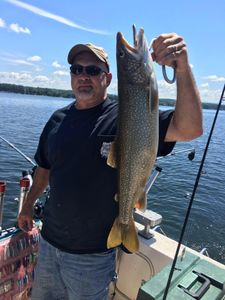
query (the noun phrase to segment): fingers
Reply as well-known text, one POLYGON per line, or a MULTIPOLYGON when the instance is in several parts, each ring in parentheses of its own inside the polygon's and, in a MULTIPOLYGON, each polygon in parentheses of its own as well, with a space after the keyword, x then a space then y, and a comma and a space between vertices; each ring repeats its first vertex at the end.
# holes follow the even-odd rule
POLYGON ((158 37, 154 39, 153 44, 153 48, 155 51, 155 48, 160 49, 165 48, 165 46, 175 44, 180 42, 183 41, 183 38, 179 36, 175 33, 169 33, 167 34, 162 34, 158 37))
POLYGON ((160 65, 175 66, 180 67, 185 65, 186 64, 187 66, 187 49, 186 44, 181 36, 176 35, 178 34, 172 33, 168 33, 170 34, 162 34, 157 38, 154 41, 152 45, 153 51, 152 56, 153 60, 160 64, 160 65))
POLYGON ((30 218, 25 216, 19 216, 17 222, 18 220, 18 227, 25 232, 27 232, 31 231, 34 225, 34 223, 33 219, 30 218))

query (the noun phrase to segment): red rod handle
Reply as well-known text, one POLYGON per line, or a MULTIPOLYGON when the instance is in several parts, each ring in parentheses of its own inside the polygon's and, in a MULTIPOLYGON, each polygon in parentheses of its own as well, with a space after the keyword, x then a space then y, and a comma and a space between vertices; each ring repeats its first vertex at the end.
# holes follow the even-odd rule
POLYGON ((6 182, 2 181, 0 181, 0 193, 4 193, 6 188, 6 182))
POLYGON ((30 186, 30 182, 29 178, 24 178, 20 179, 20 186, 21 188, 25 188, 30 186))

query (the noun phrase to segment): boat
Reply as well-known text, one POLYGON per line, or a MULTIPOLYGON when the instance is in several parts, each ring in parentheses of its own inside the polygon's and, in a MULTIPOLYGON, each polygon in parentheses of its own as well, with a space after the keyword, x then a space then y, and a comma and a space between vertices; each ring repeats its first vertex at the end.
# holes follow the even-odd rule
MULTIPOLYGON (((140 248, 138 252, 131 254, 126 253, 121 249, 117 251, 117 266, 116 268, 118 277, 110 284, 109 295, 109 300, 139 300, 162 299, 166 284, 166 280, 169 274, 169 270, 174 257, 177 246, 177 242, 165 235, 160 226, 162 219, 161 215, 150 210, 144 212, 134 209, 134 220, 139 234, 140 248)), ((42 203, 39 199, 35 205, 35 226, 31 232, 27 233, 21 231, 16 225, 13 228, 1 229, 0 240, 0 300, 30 299, 31 292, 37 258, 38 246, 40 238, 42 203)), ((179 268, 176 272, 184 274, 179 276, 175 273, 175 278, 172 282, 172 287, 176 286, 183 297, 175 298, 169 294, 166 299, 172 300, 189 299, 225 299, 225 265, 222 264, 206 256, 207 251, 198 252, 182 244, 178 260, 179 268), (213 289, 213 297, 209 298, 202 297, 207 293, 211 293, 213 289), (203 269, 199 271, 199 266, 203 265, 203 269), (194 273, 197 268, 199 275, 194 273), (186 275, 189 279, 187 280, 183 279, 186 275)), ((20 181, 20 191, 18 213, 20 212, 22 203, 30 187, 30 180, 24 171, 20 181)), ((0 181, 0 206, 1 210, 0 219, 0 223, 2 220, 2 210, 6 188, 6 182, 0 181)), ((149 179, 147 185, 148 190, 151 188, 162 169, 156 166, 149 179)), ((193 149, 187 149, 192 151, 188 154, 189 159, 193 159, 193 149)))
MULTIPOLYGON (((193 299, 202 300, 225 300, 225 265, 218 262, 207 256, 207 249, 198 252, 182 244, 183 236, 200 177, 209 145, 222 101, 225 100, 225 85, 224 85, 220 99, 212 125, 207 142, 199 168, 187 212, 180 237, 179 242, 169 238, 162 233, 157 231, 163 218, 160 215, 148 210, 143 213, 136 210, 134 212, 134 218, 139 235, 140 244, 140 248, 138 252, 131 254, 124 253, 122 250, 118 250, 117 261, 117 269, 118 279, 111 284, 109 295, 110 299, 119 300, 183 300, 193 299)), ((188 157, 191 161, 194 157, 193 151, 188 157)), ((152 179, 153 183, 157 175, 152 179)), ((152 183, 148 183, 150 188, 152 183)))
POLYGON ((200 252, 194 250, 184 245, 181 246, 175 272, 172 281, 168 296, 164 298, 165 289, 172 263, 173 262, 178 243, 174 240, 168 237, 162 232, 157 232, 163 217, 153 212, 148 210, 143 213, 135 211, 134 216, 139 234, 140 248, 138 252, 133 254, 128 254, 121 250, 118 251, 117 258, 117 269, 118 279, 110 284, 109 299, 118 300, 165 300, 200 299, 204 300, 209 299, 225 299, 225 265, 218 262, 207 256, 207 252, 205 248, 200 252))
MULTIPOLYGON (((117 266, 116 264, 117 277, 110 283, 108 300, 189 300, 193 299, 202 300, 225 300, 225 265, 210 258, 207 254, 207 249, 204 248, 199 252, 166 236, 160 226, 162 220, 162 216, 154 211, 148 210, 144 212, 135 209, 133 214, 140 241, 140 248, 135 254, 128 253, 121 249, 117 250, 117 266)), ((11 228, 1 229, 4 203, 4 196, 6 192, 6 181, 0 181, 0 300, 21 300, 30 299, 31 290, 38 256, 37 256, 40 237, 41 221, 41 216, 43 208, 43 203, 39 198, 34 206, 35 217, 35 227, 28 233, 22 232, 16 225, 11 228)), ((32 183, 32 176, 28 173, 24 173, 20 181, 20 192, 18 212, 19 213, 24 199, 32 183)), ((161 172, 161 168, 156 165, 146 185, 146 192, 148 192, 161 172)), ((189 160, 193 160, 195 152, 193 148, 187 150, 174 152, 168 155, 173 155, 177 153, 189 152, 188 156, 189 160)), ((34 164, 31 160, 13 145, 3 138, 4 141, 22 155, 27 160, 34 164)), ((220 101, 222 101, 225 90, 225 84, 220 101)), ((48 197, 48 190, 42 197, 44 198, 48 197)), ((201 167, 198 172, 201 173, 201 167)))

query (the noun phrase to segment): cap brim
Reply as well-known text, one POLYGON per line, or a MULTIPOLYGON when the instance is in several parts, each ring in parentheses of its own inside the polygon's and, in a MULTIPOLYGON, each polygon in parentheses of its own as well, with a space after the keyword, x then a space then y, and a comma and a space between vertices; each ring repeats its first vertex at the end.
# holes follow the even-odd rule
POLYGON ((79 53, 87 51, 88 52, 90 52, 94 54, 98 59, 107 64, 107 61, 105 60, 94 51, 94 49, 92 49, 86 45, 82 44, 78 44, 71 48, 71 49, 68 54, 68 58, 67 59, 69 64, 73 64, 75 58, 79 53))

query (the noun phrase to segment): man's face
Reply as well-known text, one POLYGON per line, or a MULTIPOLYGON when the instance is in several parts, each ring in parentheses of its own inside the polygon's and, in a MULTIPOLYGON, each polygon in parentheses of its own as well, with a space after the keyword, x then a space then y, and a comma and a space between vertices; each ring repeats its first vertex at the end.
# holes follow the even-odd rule
POLYGON ((98 75, 94 76, 89 75, 84 71, 79 75, 75 75, 71 73, 71 84, 73 92, 78 103, 86 104, 88 108, 91 104, 97 104, 101 102, 106 98, 107 92, 107 87, 111 80, 111 73, 108 73, 106 65, 102 62, 96 58, 94 54, 87 52, 82 52, 76 56, 75 60, 73 64, 77 64, 83 66, 88 66, 93 65, 101 68, 101 69, 106 72, 102 72, 98 75))

